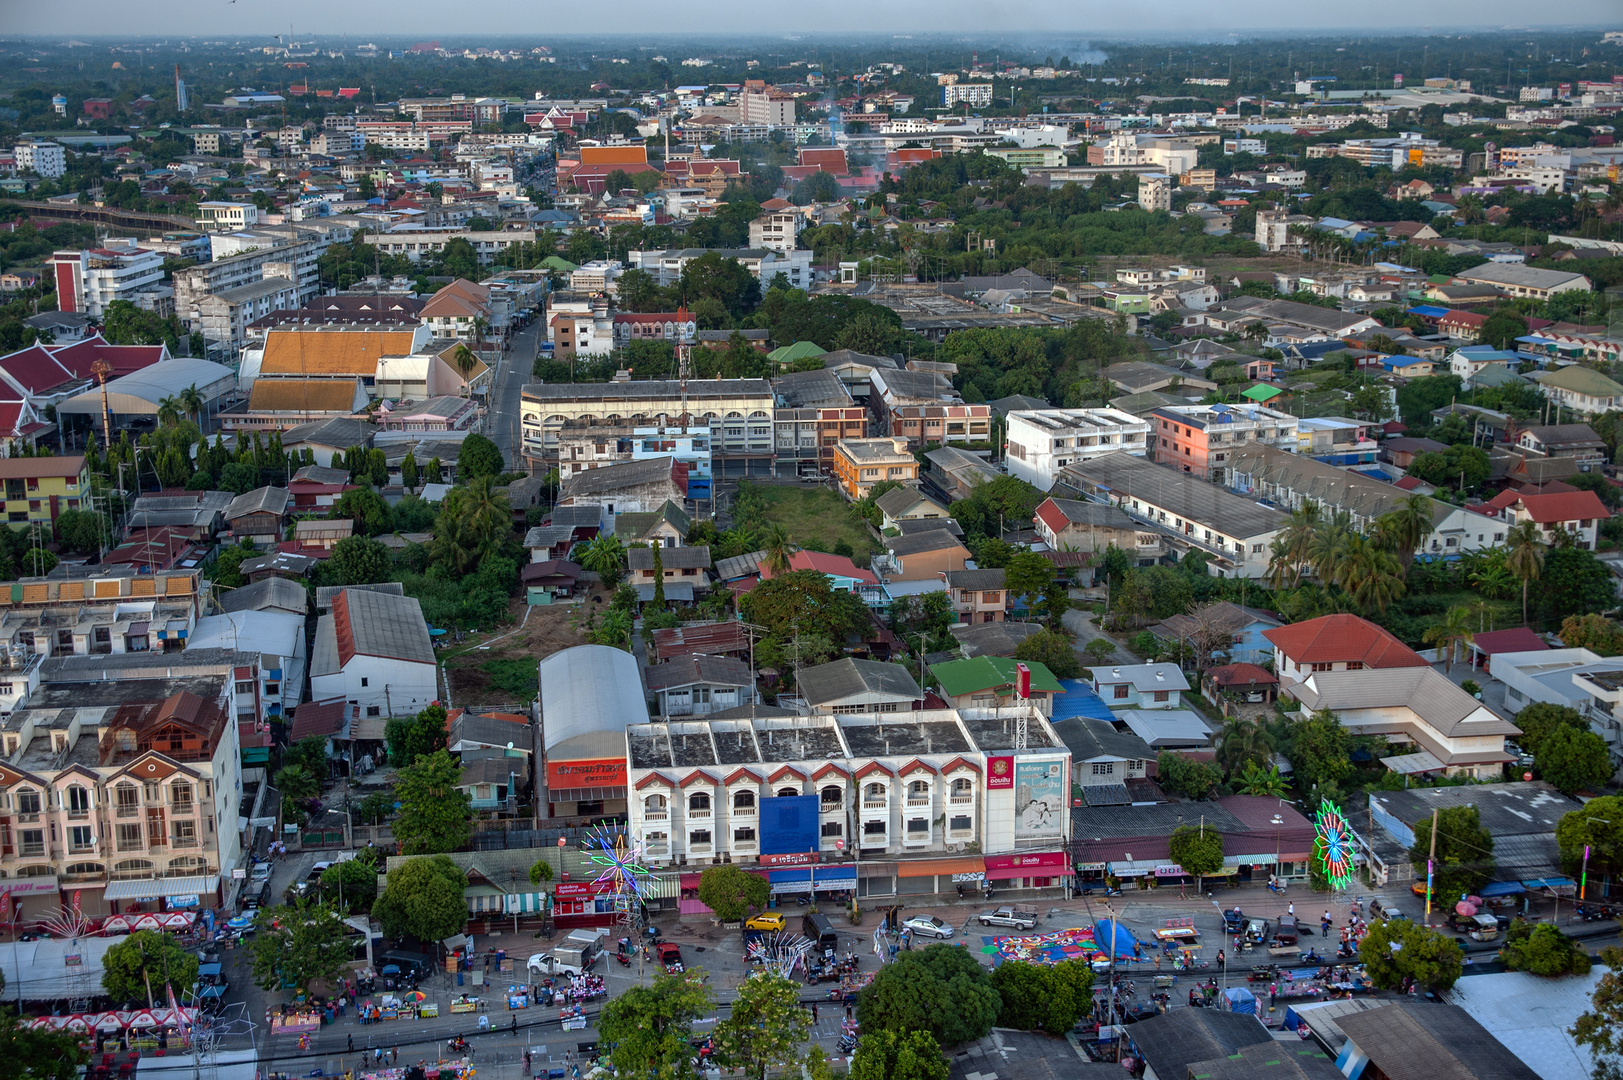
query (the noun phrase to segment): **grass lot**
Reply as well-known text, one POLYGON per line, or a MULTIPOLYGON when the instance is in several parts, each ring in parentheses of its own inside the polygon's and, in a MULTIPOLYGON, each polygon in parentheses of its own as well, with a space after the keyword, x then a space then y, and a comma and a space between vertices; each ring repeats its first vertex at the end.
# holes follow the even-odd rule
POLYGON ((833 489, 821 486, 763 485, 755 486, 767 507, 767 519, 782 526, 791 542, 799 546, 831 551, 837 541, 844 539, 854 551, 853 560, 863 567, 878 547, 867 527, 854 516, 850 504, 833 489))

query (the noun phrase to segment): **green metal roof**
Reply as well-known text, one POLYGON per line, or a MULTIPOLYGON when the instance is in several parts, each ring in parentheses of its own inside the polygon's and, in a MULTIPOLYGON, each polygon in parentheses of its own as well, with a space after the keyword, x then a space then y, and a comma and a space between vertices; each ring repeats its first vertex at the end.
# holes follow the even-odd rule
MULTIPOLYGON (((930 666, 929 670, 939 680, 943 693, 949 697, 957 697, 980 690, 1011 687, 1015 684, 1017 660, 1010 658, 982 656, 971 659, 947 662, 930 666)), ((1061 694, 1064 689, 1048 668, 1040 662, 1028 661, 1032 690, 1061 694)))
POLYGON ((1257 402, 1266 402, 1283 393, 1280 388, 1265 384, 1258 384, 1242 392, 1242 396, 1257 402))
POLYGON ((826 351, 810 341, 798 341, 790 345, 783 346, 769 353, 769 359, 778 364, 789 364, 802 359, 811 358, 824 355, 826 351))

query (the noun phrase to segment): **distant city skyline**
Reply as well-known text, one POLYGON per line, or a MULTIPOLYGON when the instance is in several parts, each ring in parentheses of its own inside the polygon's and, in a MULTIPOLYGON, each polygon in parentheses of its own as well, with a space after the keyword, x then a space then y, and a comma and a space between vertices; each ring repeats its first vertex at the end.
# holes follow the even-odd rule
MULTIPOLYGON (((912 32, 920 35, 1090 33, 1148 39, 1174 34, 1243 32, 1269 34, 1402 31, 1492 32, 1529 25, 1527 5, 1506 0, 1437 0, 1430 4, 1375 0, 1353 5, 1308 5, 1280 0, 1244 0, 1228 5, 1172 0, 1151 7, 1096 3, 1057 8, 1052 4, 906 0, 862 4, 825 0, 809 4, 758 6, 746 12, 733 4, 704 0, 680 6, 636 0, 614 4, 613 9, 508 6, 482 9, 473 18, 451 18, 443 4, 412 0, 386 5, 293 0, 271 5, 245 0, 174 0, 158 6, 135 6, 103 0, 63 0, 31 5, 11 0, 0 33, 7 35, 63 35, 196 36, 212 40, 284 34, 351 35, 419 34, 463 38, 505 34, 543 40, 550 35, 581 34, 666 35, 781 34, 849 36, 854 24, 876 36, 912 32)), ((1623 29, 1623 11, 1615 0, 1572 0, 1558 9, 1562 19, 1535 32, 1570 33, 1575 27, 1623 29)))

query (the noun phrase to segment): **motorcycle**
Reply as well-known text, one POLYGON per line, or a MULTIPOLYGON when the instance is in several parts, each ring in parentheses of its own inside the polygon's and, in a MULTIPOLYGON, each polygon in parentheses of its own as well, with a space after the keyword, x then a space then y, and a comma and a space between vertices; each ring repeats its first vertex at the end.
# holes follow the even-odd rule
POLYGON ((622 953, 616 953, 615 957, 621 966, 626 967, 630 967, 632 962, 630 956, 622 953))
POLYGON ((811 901, 806 895, 802 894, 797 897, 797 905, 801 907, 807 907, 811 901))
POLYGON ((448 1050, 453 1053, 461 1053, 467 1051, 470 1045, 465 1037, 460 1036, 456 1036, 448 1040, 447 1045, 448 1050))
POLYGON ((841 1038, 838 1045, 838 1049, 841 1054, 851 1054, 855 1052, 857 1045, 857 1039, 855 1036, 847 1035, 841 1038))

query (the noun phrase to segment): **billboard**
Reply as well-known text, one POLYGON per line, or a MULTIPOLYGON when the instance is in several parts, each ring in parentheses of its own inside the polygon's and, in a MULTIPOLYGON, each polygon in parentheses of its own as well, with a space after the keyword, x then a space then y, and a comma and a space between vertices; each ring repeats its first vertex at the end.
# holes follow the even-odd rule
POLYGON ((1066 802, 1064 786, 1064 762, 1057 761, 1016 762, 1014 777, 1015 799, 1015 836, 1020 837, 1061 836, 1063 831, 1066 802))
POLYGON ((763 798, 759 801, 760 819, 760 851, 762 856, 800 853, 817 851, 819 846, 819 796, 813 795, 763 798))
POLYGON ((549 789, 577 789, 623 787, 627 786, 627 767, 625 759, 593 759, 570 761, 547 761, 546 780, 549 789))
POLYGON ((989 757, 986 786, 989 790, 1004 789, 1011 789, 1014 785, 1013 758, 1007 756, 989 757))

